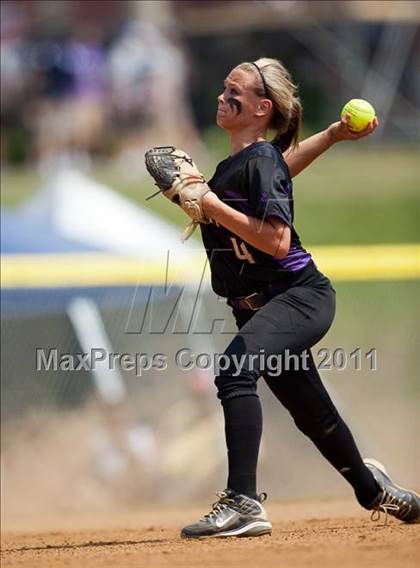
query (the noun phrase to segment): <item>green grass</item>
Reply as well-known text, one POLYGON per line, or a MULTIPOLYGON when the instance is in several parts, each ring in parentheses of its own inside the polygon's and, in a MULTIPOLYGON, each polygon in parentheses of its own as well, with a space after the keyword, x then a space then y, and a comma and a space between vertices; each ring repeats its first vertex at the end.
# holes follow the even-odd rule
MULTIPOLYGON (((332 244, 399 243, 420 241, 420 225, 418 221, 420 209, 420 194, 418 190, 420 169, 417 147, 396 147, 372 145, 365 141, 354 143, 342 143, 325 154, 294 180, 295 210, 295 225, 306 245, 332 244)), ((96 164, 90 175, 105 183, 135 202, 165 217, 181 227, 185 226, 185 217, 181 211, 159 196, 146 202, 144 198, 156 190, 146 173, 138 179, 123 179, 109 163, 105 165, 96 164)), ((14 207, 29 198, 42 183, 33 168, 2 171, 2 204, 14 207)), ((229 152, 226 140, 217 132, 213 130, 206 133, 205 140, 212 156, 211 162, 213 166, 229 152)), ((205 174, 210 176, 213 168, 205 168, 205 174)))
POLYGON ((378 372, 347 375, 352 377, 352 383, 344 385, 345 381, 339 372, 335 374, 336 382, 350 393, 360 387, 367 397, 369 391, 373 396, 379 387, 382 391, 393 391, 400 395, 420 398, 420 385, 418 379, 418 323, 420 316, 420 281, 396 281, 392 282, 333 282, 337 295, 337 308, 335 320, 326 338, 321 341, 325 346, 342 347, 349 353, 358 346, 365 352, 372 348, 376 348, 378 353, 378 372))

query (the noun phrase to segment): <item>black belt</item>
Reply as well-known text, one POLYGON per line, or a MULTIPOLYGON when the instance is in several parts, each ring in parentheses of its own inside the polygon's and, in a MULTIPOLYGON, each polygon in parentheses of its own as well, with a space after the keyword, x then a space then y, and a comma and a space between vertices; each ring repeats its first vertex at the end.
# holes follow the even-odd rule
POLYGON ((236 310, 246 310, 257 311, 275 296, 286 291, 293 286, 314 284, 314 282, 318 282, 323 285, 329 285, 329 280, 319 272, 312 260, 304 267, 304 268, 296 273, 290 273, 289 277, 282 278, 282 281, 270 284, 263 289, 243 297, 228 298, 227 304, 236 310))
POLYGON ((227 303, 231 307, 236 310, 248 310, 257 311, 262 307, 272 298, 279 293, 283 292, 285 288, 281 288, 277 286, 269 286, 269 287, 261 291, 253 293, 247 296, 234 298, 228 298, 227 303))

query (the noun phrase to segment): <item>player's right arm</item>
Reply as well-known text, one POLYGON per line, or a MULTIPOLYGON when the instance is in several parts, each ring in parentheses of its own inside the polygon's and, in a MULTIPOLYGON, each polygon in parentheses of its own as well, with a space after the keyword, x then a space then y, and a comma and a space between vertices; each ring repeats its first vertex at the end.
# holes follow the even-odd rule
POLYGON ((300 142, 296 149, 291 149, 285 152, 284 158, 288 166, 291 178, 295 177, 308 166, 318 157, 336 143, 343 140, 357 140, 373 133, 378 124, 377 118, 370 122, 368 126, 362 131, 358 132, 351 131, 348 127, 349 115, 346 115, 340 122, 336 122, 330 125, 327 129, 312 136, 300 142))

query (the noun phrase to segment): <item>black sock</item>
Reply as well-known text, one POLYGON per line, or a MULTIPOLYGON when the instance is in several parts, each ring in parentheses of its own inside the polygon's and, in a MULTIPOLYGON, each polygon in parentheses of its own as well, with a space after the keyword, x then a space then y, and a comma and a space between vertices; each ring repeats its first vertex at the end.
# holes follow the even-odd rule
POLYGON ((252 498, 256 498, 256 474, 259 448, 262 431, 262 411, 260 401, 257 395, 230 398, 223 402, 225 421, 225 432, 228 455, 228 464, 229 470, 227 487, 238 493, 246 495, 252 498))
POLYGON ((352 486, 355 492, 357 499, 361 506, 367 508, 372 502, 378 494, 379 488, 370 471, 365 465, 349 429, 343 420, 339 417, 337 425, 327 436, 321 439, 312 439, 315 445, 323 455, 333 466, 352 486))

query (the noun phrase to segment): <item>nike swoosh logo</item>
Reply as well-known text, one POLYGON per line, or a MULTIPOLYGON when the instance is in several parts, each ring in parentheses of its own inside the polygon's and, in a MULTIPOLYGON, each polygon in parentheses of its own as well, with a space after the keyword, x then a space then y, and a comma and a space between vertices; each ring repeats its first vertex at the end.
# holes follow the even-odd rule
POLYGON ((227 523, 235 517, 236 513, 234 513, 227 518, 222 520, 223 519, 217 519, 215 524, 216 524, 217 527, 220 528, 224 527, 227 523))

